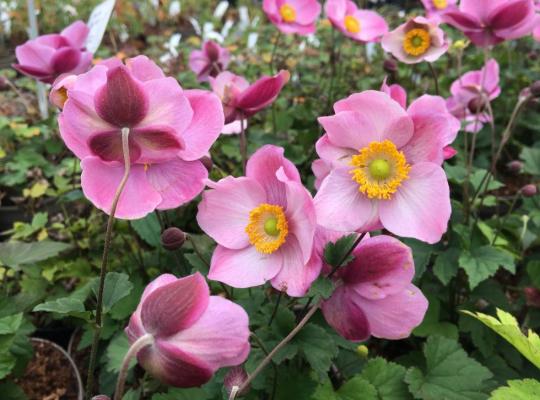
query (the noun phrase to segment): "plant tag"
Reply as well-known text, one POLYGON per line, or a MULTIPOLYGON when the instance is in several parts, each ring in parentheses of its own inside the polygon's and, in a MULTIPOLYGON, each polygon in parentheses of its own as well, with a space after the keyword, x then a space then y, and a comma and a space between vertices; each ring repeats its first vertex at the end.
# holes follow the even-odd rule
POLYGON ((116 0, 106 0, 95 7, 90 16, 87 24, 90 30, 89 34, 86 41, 86 49, 94 54, 99 47, 111 16, 116 0))

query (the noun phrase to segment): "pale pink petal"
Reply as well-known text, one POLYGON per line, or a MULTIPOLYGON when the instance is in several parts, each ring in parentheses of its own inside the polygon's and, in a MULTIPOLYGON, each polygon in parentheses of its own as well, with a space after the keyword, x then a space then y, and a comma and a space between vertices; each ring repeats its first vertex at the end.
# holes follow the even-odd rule
POLYGON ((331 116, 319 117, 318 120, 323 127, 331 144, 338 147, 350 149, 356 152, 363 148, 368 146, 371 142, 380 140, 380 135, 371 119, 360 111, 343 111, 331 116))
POLYGON ((197 216, 197 221, 202 230, 220 244, 230 249, 241 249, 249 245, 249 240, 245 230, 249 222, 249 216, 251 211, 266 201, 266 196, 263 188, 253 179, 244 177, 234 178, 230 176, 221 180, 214 185, 214 189, 208 190, 203 193, 203 198, 199 205, 197 216))
POLYGON ((423 162, 412 166, 408 179, 404 181, 390 200, 381 201, 379 205, 380 219, 384 227, 396 235, 415 238, 430 243, 437 243, 446 231, 451 212, 449 188, 446 176, 443 170, 438 164, 423 162))
POLYGON ((156 63, 144 55, 140 55, 133 58, 126 59, 126 65, 131 71, 134 76, 141 81, 145 81, 164 78, 165 76, 163 72, 156 63))
POLYGON ((222 282, 237 288, 244 288, 262 285, 276 276, 282 268, 283 262, 282 255, 278 252, 271 254, 265 254, 258 252, 254 246, 249 246, 240 250, 232 250, 219 245, 215 249, 212 257, 210 270, 208 274, 209 279, 222 282))
POLYGON ((318 155, 323 159, 328 162, 334 162, 344 166, 350 164, 351 159, 352 155, 357 154, 359 149, 344 148, 336 146, 331 143, 328 135, 324 134, 316 143, 315 147, 318 155))
POLYGON ((71 45, 76 48, 80 48, 84 47, 86 39, 88 35, 90 30, 88 26, 83 21, 79 20, 74 22, 67 27, 62 30, 61 35, 67 39, 71 45))

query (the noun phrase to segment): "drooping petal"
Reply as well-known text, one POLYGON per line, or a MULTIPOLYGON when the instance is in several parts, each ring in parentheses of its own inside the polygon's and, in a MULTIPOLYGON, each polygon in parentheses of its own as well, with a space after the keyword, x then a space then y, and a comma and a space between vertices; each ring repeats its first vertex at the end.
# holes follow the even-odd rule
POLYGON ((251 116, 274 102, 284 86, 290 79, 290 72, 283 70, 273 77, 267 76, 261 78, 240 94, 236 100, 236 108, 242 111, 245 117, 251 116))
MULTIPOLYGON (((97 133, 88 140, 88 146, 93 154, 98 156, 102 161, 115 161, 124 162, 123 154, 122 135, 119 129, 108 132, 97 133)), ((129 150, 131 163, 135 161, 140 157, 141 150, 137 143, 130 138, 129 142, 129 150)))
POLYGON ((375 337, 393 340, 402 339, 408 337, 413 329, 421 323, 427 310, 428 305, 428 301, 419 289, 410 283, 407 288, 397 293, 379 300, 370 300, 358 295, 352 298, 355 305, 363 310, 368 321, 371 333, 375 337))
POLYGON ((370 326, 364 310, 351 300, 352 294, 347 286, 341 286, 335 290, 330 298, 322 304, 322 312, 327 322, 342 336, 347 340, 356 341, 362 341, 367 339, 370 335, 370 326))
POLYGON ((473 15, 464 13, 459 11, 450 11, 442 15, 443 21, 455 27, 456 28, 465 32, 470 32, 481 31, 481 27, 482 23, 478 18, 473 15))
POLYGON ((147 126, 143 128, 136 128, 130 132, 130 143, 133 142, 137 144, 140 153, 136 160, 140 163, 148 164, 162 162, 176 158, 180 151, 186 147, 181 137, 177 136, 175 130, 167 126, 155 125, 157 126, 147 126))
POLYGON ((220 99, 216 95, 211 92, 200 90, 191 90, 183 92, 188 100, 193 111, 193 116, 190 124, 184 132, 182 136, 186 147, 179 152, 180 157, 188 161, 197 160, 207 154, 213 144, 219 136, 224 126, 224 117, 223 110, 220 99))
POLYGON ((197 216, 197 221, 202 230, 211 237, 219 244, 231 249, 241 249, 249 245, 249 240, 245 230, 249 222, 249 216, 251 211, 267 200, 264 190, 255 180, 244 177, 237 178, 227 177, 215 184, 214 189, 208 190, 203 193, 203 198, 199 205, 197 216))
POLYGON ((192 200, 201 193, 204 188, 204 183, 208 176, 208 171, 200 161, 185 161, 177 157, 168 161, 147 166, 146 171, 147 178, 154 189, 160 194, 162 201, 158 204, 157 209, 163 210, 176 208, 192 200))
POLYGON ((199 273, 182 278, 155 289, 147 296, 142 304, 141 313, 141 319, 146 332, 150 333, 156 338, 160 337, 164 338, 173 335, 179 331, 190 327, 200 318, 206 310, 209 302, 210 295, 209 288, 203 276, 199 273))
POLYGON ((232 250, 219 245, 215 249, 212 257, 210 270, 208 276, 209 279, 216 280, 237 288, 244 288, 262 285, 267 281, 275 277, 282 267, 283 261, 281 254, 278 252, 271 254, 265 254, 258 252, 254 246, 249 246, 240 250, 232 250))
POLYGON ((334 170, 326 177, 314 199, 318 223, 324 227, 332 230, 341 231, 349 231, 366 230, 378 222, 378 203, 369 199, 358 190, 358 184, 352 180, 352 176, 349 172, 350 168, 346 167, 342 167, 334 170))
MULTIPOLYGON (((81 186, 86 197, 91 200, 94 205, 108 214, 110 213, 113 200, 124 173, 124 165, 116 162, 112 163, 104 162, 97 157, 87 157, 81 161, 82 172, 81 179, 81 186)), ((115 215, 116 218, 125 219, 136 219, 144 217, 155 209, 162 199, 158 192, 154 189, 148 180, 143 165, 132 165, 130 175, 125 187, 120 197, 115 215)))
POLYGON ((439 241, 446 230, 451 211, 449 188, 446 176, 443 169, 437 164, 424 162, 413 165, 409 173, 409 178, 405 180, 391 199, 379 203, 379 209, 381 222, 385 228, 396 235, 415 238, 430 243, 435 243, 439 241))
POLYGON ((211 296, 207 308, 200 318, 190 327, 179 332, 166 340, 193 357, 202 361, 214 370, 222 367, 238 365, 245 361, 249 352, 249 325, 248 316, 242 307, 230 301, 217 296, 211 296))

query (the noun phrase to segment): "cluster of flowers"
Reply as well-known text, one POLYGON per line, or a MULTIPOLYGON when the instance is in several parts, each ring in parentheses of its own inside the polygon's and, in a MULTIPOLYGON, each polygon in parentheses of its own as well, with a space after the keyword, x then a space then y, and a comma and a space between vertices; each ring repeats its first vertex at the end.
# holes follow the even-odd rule
MULTIPOLYGON (((209 80, 213 91, 185 90, 147 57, 104 60, 88 70, 92 56, 82 47, 89 29, 78 21, 58 35, 45 35, 17 48, 18 70, 45 82, 55 82, 49 99, 62 110, 58 118, 60 133, 68 148, 81 160, 81 183, 86 198, 108 214, 125 171, 126 131, 130 170, 114 216, 134 220, 154 211, 177 208, 203 193, 196 218, 202 230, 216 241, 208 278, 242 289, 270 283, 275 289, 294 297, 304 296, 317 277, 330 275, 337 289, 321 306, 326 321, 345 339, 360 341, 372 336, 394 340, 406 337, 422 320, 428 306, 426 298, 412 283, 414 266, 411 249, 390 235, 366 236, 353 251, 354 260, 333 273, 322 256, 326 245, 349 233, 364 233, 384 228, 392 234, 437 243, 446 231, 451 212, 449 185, 441 164, 455 153, 451 146, 461 126, 458 118, 466 121, 467 129, 478 131, 477 124, 489 121, 484 105, 499 94, 497 64, 493 59, 480 71, 470 71, 452 85, 452 98, 424 95, 407 106, 407 92, 398 84, 357 93, 334 103, 334 114, 318 118, 325 132, 315 145, 319 158, 312 164, 318 191, 314 197, 302 184, 299 172, 280 147, 265 145, 253 154, 246 165, 245 176, 210 181, 203 160, 228 123, 240 124, 275 100, 288 79, 288 71, 264 77, 251 85, 243 78, 226 71, 231 54, 213 42, 204 42, 202 50, 191 53, 190 66, 201 81, 209 80)), ((199 273, 179 279, 171 275, 162 275, 148 285, 126 331, 132 342, 150 334, 153 343, 139 352, 138 360, 150 373, 170 385, 185 387, 206 383, 218 368, 244 363, 250 350, 248 316, 241 307, 219 296, 211 296, 206 281, 199 273)), ((449 46, 433 15, 461 29, 475 45, 486 46, 530 33, 535 19, 533 0, 462 0, 459 10, 451 0, 423 0, 431 18, 416 17, 389 33, 384 19, 373 11, 360 10, 348 0, 328 0, 325 9, 333 26, 359 42, 381 41, 383 48, 405 63, 437 60, 449 46)), ((284 33, 312 34, 322 7, 314 0, 265 0, 262 7, 272 22, 284 33)))

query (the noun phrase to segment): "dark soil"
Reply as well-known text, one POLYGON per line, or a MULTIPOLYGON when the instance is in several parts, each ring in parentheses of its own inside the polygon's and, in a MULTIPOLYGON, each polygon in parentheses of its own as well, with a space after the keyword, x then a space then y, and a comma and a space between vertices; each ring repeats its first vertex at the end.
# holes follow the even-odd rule
POLYGON ((24 376, 18 379, 17 382, 30 400, 78 400, 78 387, 76 377, 69 362, 62 353, 51 345, 45 342, 33 342, 34 352, 34 357, 27 366, 24 376))

